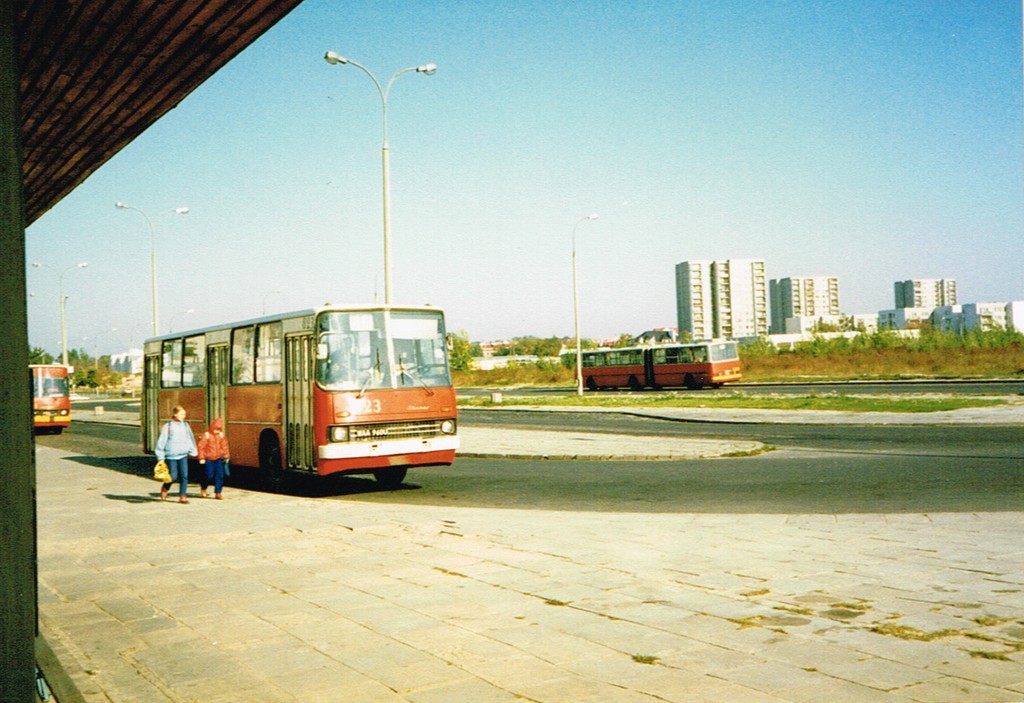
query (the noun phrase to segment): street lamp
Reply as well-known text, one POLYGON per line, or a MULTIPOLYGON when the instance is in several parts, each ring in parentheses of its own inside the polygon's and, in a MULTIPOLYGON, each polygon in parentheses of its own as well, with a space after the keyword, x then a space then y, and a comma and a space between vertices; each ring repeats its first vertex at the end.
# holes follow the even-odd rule
POLYGON ((343 57, 332 51, 327 51, 324 56, 325 61, 332 65, 341 65, 350 64, 358 68, 371 78, 379 93, 382 103, 383 131, 382 156, 383 226, 384 250, 384 284, 385 304, 391 304, 391 252, 390 229, 390 192, 387 105, 388 94, 394 81, 402 74, 415 71, 429 76, 435 74, 438 67, 433 63, 403 69, 395 73, 384 88, 377 79, 367 68, 355 61, 343 57))
MULTIPOLYGON (((154 337, 158 334, 157 276, 156 271, 156 245, 155 230, 151 219, 147 213, 140 209, 119 201, 114 204, 116 208, 121 209, 132 210, 142 215, 146 220, 151 236, 151 269, 152 291, 152 331, 154 337)), ((189 207, 179 207, 159 214, 175 214, 184 215, 189 212, 189 207)))
POLYGON ((169 328, 168 332, 169 334, 173 333, 173 328, 174 320, 179 317, 196 312, 193 308, 188 309, 188 310, 181 312, 172 315, 171 320, 169 324, 169 328))
POLYGON ((572 235, 572 275, 576 354, 576 375, 577 395, 583 396, 582 363, 582 354, 580 332, 577 276, 576 253, 576 230, 579 224, 587 220, 597 220, 598 214, 592 214, 582 218, 576 222, 573 228, 572 235))
MULTIPOLYGON (((62 360, 63 365, 68 365, 67 333, 65 309, 65 303, 67 298, 64 294, 63 289, 63 279, 65 274, 74 269, 79 268, 84 268, 88 266, 88 262, 81 262, 65 269, 58 274, 59 294, 59 305, 61 336, 62 360)), ((46 264, 38 262, 33 262, 32 266, 36 268, 48 268, 56 273, 56 270, 46 264)))

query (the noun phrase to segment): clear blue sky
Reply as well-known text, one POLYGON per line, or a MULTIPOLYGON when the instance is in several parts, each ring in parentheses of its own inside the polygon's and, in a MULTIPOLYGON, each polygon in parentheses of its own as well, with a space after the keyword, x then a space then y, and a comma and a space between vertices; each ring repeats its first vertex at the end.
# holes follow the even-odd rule
MULTIPOLYGON (((60 270, 85 260, 90 266, 64 276, 70 346, 94 354, 121 351, 150 333, 150 237, 142 215, 113 207, 120 200, 150 213, 157 228, 161 333, 195 327, 329 302, 364 303, 383 298, 381 200, 381 104, 370 78, 352 66, 330 66, 321 58, 328 48, 362 63, 384 83, 396 70, 433 61, 435 75, 403 74, 389 93, 394 302, 435 304, 447 310, 449 328, 479 340, 572 334, 571 233, 581 216, 600 214, 577 228, 583 336, 604 337, 675 324, 674 265, 688 259, 762 257, 769 277, 838 275, 843 312, 868 313, 893 306, 892 282, 912 278, 956 278, 962 303, 1024 299, 1021 0, 946 1, 820 0, 621 2, 348 2, 308 0, 29 228, 27 258, 60 270), (179 206, 191 208, 185 217, 158 214, 179 206)), ((60 349, 56 273, 28 267, 30 343, 55 352, 60 349)))

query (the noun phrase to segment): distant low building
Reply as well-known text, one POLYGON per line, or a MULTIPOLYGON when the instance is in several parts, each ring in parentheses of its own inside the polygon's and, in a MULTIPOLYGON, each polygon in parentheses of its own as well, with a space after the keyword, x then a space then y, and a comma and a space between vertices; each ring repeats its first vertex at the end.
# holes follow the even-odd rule
POLYGON ((1008 329, 1024 333, 1024 300, 1018 300, 1007 303, 1006 310, 1006 324, 1008 329))
POLYGON ((930 318, 932 326, 937 330, 962 334, 965 330, 962 306, 958 305, 947 305, 934 308, 930 318))
POLYGON ((983 331, 998 329, 1005 329, 1007 325, 1007 303, 981 302, 963 304, 963 314, 964 328, 968 330, 979 329, 983 331))
POLYGON ((110 360, 110 366, 111 370, 119 373, 135 375, 142 373, 143 369, 144 352, 140 349, 130 349, 129 352, 111 355, 110 360))
POLYGON ((930 322, 933 307, 902 307, 888 310, 880 310, 878 314, 878 328, 884 330, 895 330, 918 329, 930 322))

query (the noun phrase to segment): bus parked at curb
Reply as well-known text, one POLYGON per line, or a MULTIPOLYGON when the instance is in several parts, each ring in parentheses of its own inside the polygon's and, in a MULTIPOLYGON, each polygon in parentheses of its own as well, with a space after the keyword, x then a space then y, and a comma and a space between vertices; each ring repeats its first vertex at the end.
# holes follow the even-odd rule
POLYGON ((177 404, 185 408, 194 431, 198 436, 215 417, 223 418, 230 443, 232 465, 258 469, 267 487, 278 490, 290 474, 322 475, 369 472, 386 488, 399 487, 410 467, 452 464, 458 446, 456 398, 450 375, 443 311, 430 307, 369 306, 325 306, 151 338, 146 341, 141 415, 144 451, 152 453, 162 427, 177 404))
POLYGON ((621 388, 640 390, 644 388, 685 387, 689 389, 698 389, 706 387, 719 388, 723 383, 741 381, 742 371, 736 341, 715 340, 714 341, 607 349, 588 350, 582 353, 582 376, 585 387, 590 390, 621 388))
POLYGON ((60 364, 31 364, 29 368, 29 372, 32 395, 34 433, 39 434, 59 434, 71 424, 71 407, 69 381, 69 375, 74 371, 71 367, 60 364))

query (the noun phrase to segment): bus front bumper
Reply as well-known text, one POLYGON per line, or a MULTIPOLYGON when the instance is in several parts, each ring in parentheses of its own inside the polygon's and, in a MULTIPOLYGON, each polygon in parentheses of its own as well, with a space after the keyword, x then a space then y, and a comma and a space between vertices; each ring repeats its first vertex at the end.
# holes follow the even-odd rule
POLYGON ((383 457, 397 455, 412 455, 439 452, 453 452, 459 448, 459 436, 439 436, 441 437, 408 439, 373 442, 340 442, 318 446, 318 455, 321 460, 338 460, 383 457))

